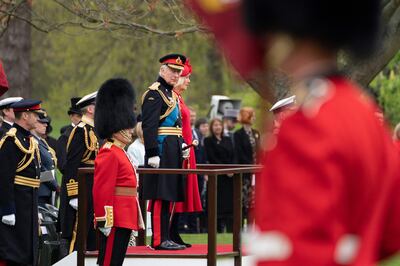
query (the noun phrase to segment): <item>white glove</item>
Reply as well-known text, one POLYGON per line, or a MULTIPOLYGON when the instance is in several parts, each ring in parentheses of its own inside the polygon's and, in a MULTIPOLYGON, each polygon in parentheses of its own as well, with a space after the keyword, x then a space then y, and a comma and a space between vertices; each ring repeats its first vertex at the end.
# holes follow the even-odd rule
POLYGON ((99 227, 99 229, 107 238, 111 232, 111 227, 99 227))
POLYGON ((2 216, 2 222, 7 225, 12 226, 16 225, 15 224, 16 220, 15 214, 12 214, 8 215, 2 216))
POLYGON ((190 148, 184 149, 184 148, 188 146, 186 143, 182 143, 182 155, 183 159, 188 159, 190 155, 190 148))
POLYGON ((69 201, 69 205, 76 210, 78 210, 78 200, 77 198, 73 198, 75 199, 72 199, 69 201))
POLYGON ((150 157, 148 160, 148 165, 149 165, 154 168, 159 168, 160 162, 160 157, 158 156, 152 156, 154 157, 150 157))

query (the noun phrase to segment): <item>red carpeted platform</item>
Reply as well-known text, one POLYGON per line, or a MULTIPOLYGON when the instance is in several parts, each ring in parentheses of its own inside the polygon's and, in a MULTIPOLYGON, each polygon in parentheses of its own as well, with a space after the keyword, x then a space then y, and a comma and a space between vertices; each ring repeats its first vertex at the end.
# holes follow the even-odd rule
MULTIPOLYGON (((172 251, 162 250, 153 250, 149 247, 143 246, 128 247, 127 254, 128 255, 154 255, 158 254, 169 255, 206 255, 207 253, 207 245, 205 244, 195 244, 191 247, 183 250, 172 251)), ((233 251, 232 245, 227 244, 225 245, 218 245, 217 248, 217 253, 221 254, 225 253, 229 253, 233 251)))
MULTIPOLYGON (((208 245, 204 244, 194 244, 192 247, 181 250, 174 251, 160 250, 154 250, 147 246, 142 246, 128 247, 126 255, 135 257, 136 255, 141 257, 146 256, 152 257, 153 256, 168 256, 166 257, 175 256, 196 256, 194 257, 202 256, 206 256, 208 251, 207 250, 208 245)), ((233 253, 233 247, 229 243, 224 245, 217 245, 217 255, 221 256, 228 255, 233 253)), ((97 256, 98 252, 96 251, 87 251, 86 254, 88 256, 97 256)))

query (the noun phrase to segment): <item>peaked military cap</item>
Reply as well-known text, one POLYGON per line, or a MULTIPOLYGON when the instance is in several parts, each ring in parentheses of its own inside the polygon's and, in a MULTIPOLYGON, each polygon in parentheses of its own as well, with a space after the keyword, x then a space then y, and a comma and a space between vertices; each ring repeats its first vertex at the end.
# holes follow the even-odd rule
POLYGON ((169 54, 160 58, 159 61, 162 64, 164 64, 171 68, 181 70, 183 70, 186 62, 186 58, 184 55, 178 54, 169 54))
POLYGON ((24 98, 20 97, 10 97, 8 98, 2 99, 0 102, 0 110, 8 108, 10 108, 10 105, 17 102, 21 101, 24 98))
POLYGON ((296 100, 296 96, 294 95, 280 100, 275 103, 270 109, 269 111, 273 111, 272 112, 284 107, 287 107, 292 105, 295 104, 296 100))
POLYGON ((96 102, 97 91, 96 91, 87 95, 86 95, 79 100, 76 104, 76 106, 80 109, 85 107, 96 102))
POLYGON ((34 112, 41 113, 43 112, 41 108, 41 101, 39 100, 28 99, 24 99, 10 105, 14 112, 34 112))

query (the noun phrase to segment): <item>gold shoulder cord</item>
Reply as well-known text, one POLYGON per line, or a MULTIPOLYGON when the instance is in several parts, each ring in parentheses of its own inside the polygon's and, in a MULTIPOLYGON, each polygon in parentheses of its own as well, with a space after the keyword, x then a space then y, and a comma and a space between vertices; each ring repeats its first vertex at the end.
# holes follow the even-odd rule
POLYGON ((76 130, 77 126, 75 126, 71 132, 68 139, 66 149, 67 152, 69 148, 69 146, 72 140, 76 130))
POLYGON ((98 149, 98 140, 92 128, 91 127, 88 134, 86 127, 84 127, 85 145, 87 150, 85 152, 83 156, 82 162, 85 162, 89 160, 93 152, 95 152, 95 155, 97 155, 98 149), (89 142, 90 139, 90 144, 89 142))
POLYGON ((145 97, 150 90, 154 90, 158 92, 161 97, 168 107, 166 111, 163 115, 160 116, 160 120, 161 120, 166 117, 172 112, 176 105, 177 101, 177 95, 176 97, 175 93, 172 93, 173 100, 171 102, 169 99, 162 91, 158 88, 160 84, 157 82, 152 84, 149 88, 142 96, 142 104, 143 104, 145 97))
POLYGON ((25 154, 24 156, 18 164, 17 167, 16 172, 20 172, 28 167, 29 165, 33 160, 35 156, 35 152, 38 159, 39 165, 41 160, 38 145, 31 137, 30 139, 29 148, 27 149, 23 146, 19 139, 16 136, 17 129, 12 127, 0 141, 0 148, 1 148, 7 138, 10 137, 14 139, 14 142, 17 147, 25 154))
POLYGON ((55 168, 57 165, 57 159, 55 150, 52 148, 50 146, 46 140, 44 139, 42 139, 47 146, 47 147, 49 150, 51 154, 53 162, 54 162, 55 168))

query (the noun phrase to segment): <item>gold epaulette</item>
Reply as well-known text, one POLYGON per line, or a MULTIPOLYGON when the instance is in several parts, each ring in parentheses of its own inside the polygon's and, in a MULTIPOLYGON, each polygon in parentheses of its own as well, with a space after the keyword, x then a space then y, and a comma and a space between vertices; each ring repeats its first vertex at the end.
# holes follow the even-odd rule
POLYGON ((76 130, 77 126, 75 126, 72 130, 68 138, 66 149, 67 152, 69 148, 69 146, 72 140, 76 130))
POLYGON ((172 98, 174 99, 170 100, 159 88, 160 84, 159 82, 154 82, 149 88, 142 96, 142 106, 144 102, 144 100, 149 91, 153 90, 158 92, 162 99, 168 107, 166 111, 163 115, 160 116, 160 120, 161 120, 169 115, 173 110, 176 106, 177 102, 177 95, 174 93, 172 93, 172 98))
POLYGON ((158 90, 160 85, 160 82, 155 82, 148 88, 151 90, 158 90))
POLYGON ((8 137, 16 138, 16 135, 17 129, 13 127, 14 128, 9 129, 6 133, 2 138, 0 141, 0 148, 1 148, 5 141, 8 137))
POLYGON ((81 128, 84 128, 86 124, 85 122, 81 121, 80 121, 77 126, 81 128))
POLYGON ((146 90, 142 96, 141 103, 142 101, 142 105, 143 104, 145 97, 148 93, 150 90, 157 91, 159 90, 160 83, 159 82, 155 82, 150 86, 149 86, 148 90, 146 90))

